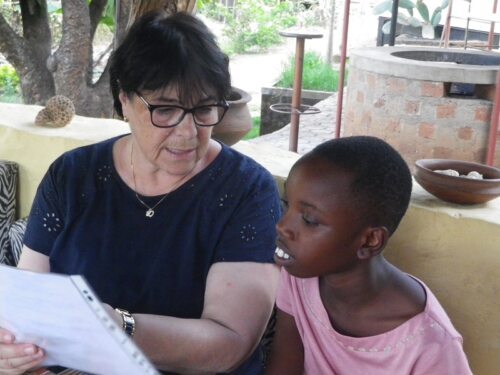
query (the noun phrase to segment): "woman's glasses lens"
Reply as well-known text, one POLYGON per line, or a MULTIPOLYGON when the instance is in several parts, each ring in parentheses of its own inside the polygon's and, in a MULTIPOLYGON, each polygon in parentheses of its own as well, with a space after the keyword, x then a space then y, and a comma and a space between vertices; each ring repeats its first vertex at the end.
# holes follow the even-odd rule
POLYGON ((195 123, 200 126, 213 126, 219 123, 225 112, 225 107, 221 105, 207 105, 205 106, 201 106, 188 109, 176 106, 164 106, 155 108, 152 113, 152 121, 154 125, 163 127, 174 126, 180 123, 188 111, 193 115, 195 123))

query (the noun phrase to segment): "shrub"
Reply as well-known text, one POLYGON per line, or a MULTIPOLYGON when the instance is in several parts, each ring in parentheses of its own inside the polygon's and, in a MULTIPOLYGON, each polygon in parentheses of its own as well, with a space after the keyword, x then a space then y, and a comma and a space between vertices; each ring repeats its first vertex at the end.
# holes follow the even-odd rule
POLYGON ((2 99, 2 101, 18 101, 14 99, 20 96, 20 81, 18 76, 15 70, 12 66, 8 65, 0 65, 0 96, 2 99))
POLYGON ((260 116, 254 116, 256 117, 252 117, 252 128, 243 138, 243 140, 247 140, 255 138, 259 136, 260 132, 260 125, 261 121, 260 116))
MULTIPOLYGON (((323 59, 316 52, 306 52, 304 56, 302 83, 302 89, 325 91, 338 91, 339 72, 333 69, 333 67, 323 61, 323 59)), ((284 65, 283 71, 276 86, 288 88, 292 88, 295 74, 295 57, 291 57, 288 63, 284 65)), ((346 72, 346 79, 347 77, 347 70, 346 72)))
POLYGON ((278 31, 295 25, 297 20, 294 2, 283 2, 276 4, 276 1, 262 0, 239 0, 233 8, 227 8, 219 2, 202 2, 201 11, 206 16, 220 20, 223 19, 225 23, 223 31, 223 35, 227 38, 227 45, 222 45, 225 52, 231 55, 232 54, 242 53, 254 50, 259 52, 264 51, 270 47, 276 45, 281 44, 283 40, 278 31))

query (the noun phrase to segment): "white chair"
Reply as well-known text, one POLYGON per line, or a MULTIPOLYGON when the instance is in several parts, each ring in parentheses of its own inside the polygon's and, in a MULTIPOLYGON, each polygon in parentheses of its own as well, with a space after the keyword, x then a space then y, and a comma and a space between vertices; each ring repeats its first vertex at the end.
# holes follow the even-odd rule
POLYGON ((497 0, 493 0, 490 8, 487 3, 486 5, 484 0, 478 0, 473 5, 472 0, 457 0, 463 4, 453 4, 457 1, 450 0, 445 24, 444 26, 440 44, 444 41, 444 46, 446 49, 449 45, 449 41, 451 25, 451 19, 465 20, 465 26, 464 49, 466 49, 468 43, 470 23, 474 22, 490 24, 488 36, 487 49, 491 50, 493 46, 495 27, 497 23, 500 23, 500 13, 497 12, 497 0), (454 5, 460 5, 463 7, 457 11, 456 6, 454 11, 454 5))

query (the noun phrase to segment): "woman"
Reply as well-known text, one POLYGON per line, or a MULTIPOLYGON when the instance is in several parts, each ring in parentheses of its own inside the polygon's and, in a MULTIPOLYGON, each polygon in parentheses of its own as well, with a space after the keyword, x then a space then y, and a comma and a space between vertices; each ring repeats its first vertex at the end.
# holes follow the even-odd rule
MULTIPOLYGON (((276 223, 280 214, 277 189, 270 174, 252 160, 211 139, 212 128, 221 120, 228 108, 224 98, 230 90, 228 59, 217 46, 213 36, 202 22, 192 16, 180 13, 166 17, 158 12, 143 17, 133 26, 120 47, 113 53, 110 74, 116 112, 130 122, 131 134, 68 152, 53 163, 40 185, 32 208, 19 267, 37 271, 84 275, 103 302, 121 311, 109 310, 160 370, 179 373, 208 373, 227 372, 253 374, 262 372, 258 343, 272 310, 278 275, 273 259, 276 223)), ((0 374, 19 374, 43 362, 44 350, 28 343, 17 343, 11 334, 2 330, 0 334, 0 374)))

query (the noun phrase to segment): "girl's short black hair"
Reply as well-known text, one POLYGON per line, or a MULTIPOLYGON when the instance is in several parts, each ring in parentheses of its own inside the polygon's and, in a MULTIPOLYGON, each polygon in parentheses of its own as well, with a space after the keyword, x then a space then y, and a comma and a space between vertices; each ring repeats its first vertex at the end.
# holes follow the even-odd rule
POLYGON ((379 226, 385 226, 391 234, 396 230, 408 207, 412 189, 412 180, 411 173, 406 163, 399 153, 388 143, 378 138, 369 136, 351 136, 327 141, 319 145, 299 160, 295 165, 320 159, 351 174, 351 192, 353 209, 357 209, 370 225, 379 226))
POLYGON ((229 95, 231 84, 229 69, 229 59, 220 49, 214 36, 201 20, 192 15, 181 12, 168 16, 162 11, 147 13, 137 20, 132 26, 121 44, 111 56, 110 71, 110 83, 116 112, 119 116, 123 116, 119 95, 121 89, 129 95, 137 91, 162 89, 170 85, 176 85, 179 91, 179 98, 184 103, 189 103, 198 98, 203 94, 214 96, 216 100, 222 100, 229 95))

